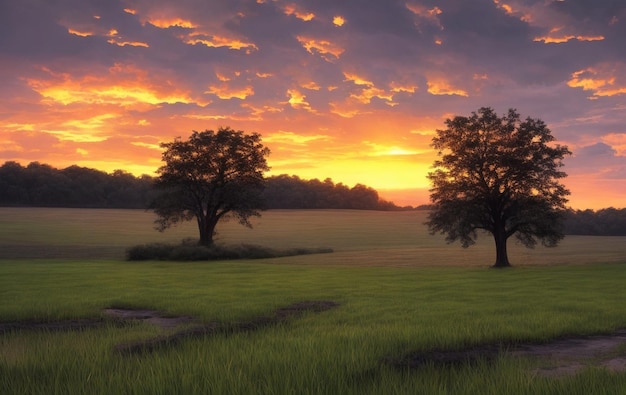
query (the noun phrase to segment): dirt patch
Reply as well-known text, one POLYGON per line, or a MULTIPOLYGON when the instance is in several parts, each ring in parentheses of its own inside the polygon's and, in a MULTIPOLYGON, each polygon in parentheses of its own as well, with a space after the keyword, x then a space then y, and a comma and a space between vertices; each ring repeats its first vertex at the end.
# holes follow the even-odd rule
POLYGON ((462 350, 440 350, 411 353, 399 359, 388 359, 387 362, 397 367, 407 368, 418 368, 429 365, 440 366, 448 366, 477 363, 479 361, 489 362, 501 355, 512 355, 518 357, 536 357, 548 362, 548 366, 543 366, 533 370, 534 374, 550 377, 569 375, 573 375, 590 366, 599 366, 615 372, 626 372, 626 356, 616 356, 616 349, 626 343, 626 328, 612 334, 592 336, 569 337, 546 343, 508 344, 502 343, 482 345, 462 350))
POLYGON ((188 323, 193 321, 193 317, 189 316, 165 316, 161 312, 154 310, 130 309, 112 308, 104 309, 104 314, 117 320, 130 320, 143 321, 160 327, 164 329, 171 329, 183 324, 188 323))
POLYGON ((215 335, 222 333, 236 333, 257 330, 267 326, 275 325, 298 316, 306 312, 320 312, 328 310, 338 306, 338 303, 331 301, 304 301, 274 310, 272 314, 265 316, 258 316, 245 321, 233 323, 226 323, 214 322, 181 330, 170 335, 157 337, 141 341, 120 344, 115 347, 116 351, 125 354, 131 354, 151 352, 157 349, 177 344, 184 339, 215 335))
POLYGON ((614 372, 626 372, 626 356, 616 355, 616 349, 621 345, 626 343, 626 330, 620 330, 612 334, 562 339, 550 343, 542 344, 521 345, 511 352, 512 355, 537 357, 547 359, 550 365, 532 370, 536 374, 549 377, 575 375, 585 368, 591 366, 600 366, 614 372))
POLYGON ((194 318, 187 316, 167 316, 160 312, 155 310, 124 309, 114 308, 108 308, 103 310, 105 317, 99 318, 90 318, 74 319, 51 321, 31 321, 27 320, 12 322, 0 323, 0 334, 12 331, 49 331, 53 332, 62 331, 77 331, 100 327, 107 325, 123 326, 130 324, 135 321, 144 321, 160 327, 166 329, 174 328, 184 323, 191 322, 194 318))
POLYGON ((78 331, 103 326, 107 323, 103 318, 97 318, 95 319, 75 319, 52 321, 24 321, 0 323, 0 334, 7 332, 16 331, 32 330, 33 331, 78 331))

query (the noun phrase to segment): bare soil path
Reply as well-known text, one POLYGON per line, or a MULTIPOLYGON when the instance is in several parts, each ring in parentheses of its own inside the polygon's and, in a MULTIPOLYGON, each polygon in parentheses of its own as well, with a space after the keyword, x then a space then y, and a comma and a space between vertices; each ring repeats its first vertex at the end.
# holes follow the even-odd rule
POLYGON ((577 374, 586 367, 595 366, 603 367, 615 372, 626 372, 626 329, 622 329, 613 333, 604 335, 568 337, 541 344, 488 344, 462 350, 450 351, 434 351, 410 353, 399 359, 387 359, 391 364, 397 367, 419 368, 431 364, 437 366, 449 366, 475 363, 479 361, 491 361, 500 355, 507 354, 518 357, 530 357, 537 358, 539 367, 533 370, 535 374, 551 377, 577 374))

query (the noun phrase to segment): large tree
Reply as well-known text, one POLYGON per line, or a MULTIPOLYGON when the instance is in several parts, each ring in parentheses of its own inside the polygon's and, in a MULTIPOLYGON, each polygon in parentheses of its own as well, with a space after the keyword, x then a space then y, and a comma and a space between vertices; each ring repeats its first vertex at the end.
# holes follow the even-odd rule
POLYGON ((439 233, 445 234, 448 242, 460 241, 464 248, 475 243, 478 229, 492 234, 496 244, 496 259, 494 267, 508 267, 507 241, 513 234, 524 245, 532 249, 539 240, 546 246, 556 246, 563 237, 562 228, 563 213, 569 192, 559 181, 567 175, 561 170, 563 157, 571 154, 567 147, 552 143, 554 138, 544 122, 538 119, 527 118, 523 121, 513 108, 500 118, 491 108, 481 108, 468 117, 460 116, 445 120, 446 129, 438 131, 432 142, 432 146, 437 149, 439 158, 433 163, 434 170, 427 175, 432 184, 430 199, 434 206, 428 217, 427 224, 432 234, 439 233))
POLYGON ((251 227, 249 220, 250 216, 259 216, 263 205, 261 194, 265 186, 263 173, 269 169, 266 162, 266 157, 270 151, 262 145, 260 134, 247 134, 227 128, 221 128, 216 132, 209 130, 198 132, 194 131, 188 140, 177 139, 172 142, 160 144, 163 149, 162 159, 165 164, 159 168, 156 184, 161 192, 154 202, 152 207, 158 216, 156 223, 160 232, 179 222, 196 219, 198 225, 201 245, 212 245, 217 223, 223 219, 234 217, 243 225, 251 227))

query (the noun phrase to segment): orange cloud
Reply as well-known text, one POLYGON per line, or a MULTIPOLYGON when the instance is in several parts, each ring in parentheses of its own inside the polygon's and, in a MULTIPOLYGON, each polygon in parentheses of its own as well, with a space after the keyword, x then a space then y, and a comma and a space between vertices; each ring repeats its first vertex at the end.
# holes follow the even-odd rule
POLYGON ((610 133, 610 134, 603 136, 601 140, 612 147, 616 152, 617 155, 626 157, 626 133, 610 133))
POLYGON ((225 100, 233 98, 244 99, 254 94, 254 90, 252 86, 247 86, 242 88, 236 89, 231 88, 225 84, 222 84, 218 86, 210 86, 208 90, 203 93, 208 93, 213 94, 217 96, 221 99, 225 99, 225 100))
POLYGON ((283 111, 283 108, 277 107, 270 105, 264 105, 256 106, 246 102, 241 104, 241 108, 246 109, 250 111, 250 115, 249 119, 253 120, 257 120, 259 121, 263 120, 263 115, 270 114, 279 113, 283 111))
POLYGON ((374 86, 373 82, 354 73, 344 72, 345 80, 363 87, 360 92, 351 94, 350 97, 361 103, 365 104, 370 103, 373 98, 378 98, 385 101, 387 105, 394 106, 398 104, 393 101, 395 93, 405 92, 410 93, 414 93, 417 87, 413 85, 402 85, 392 81, 390 84, 390 88, 389 92, 383 89, 374 86))
POLYGON ((361 110, 352 105, 341 103, 332 102, 329 103, 330 109, 330 113, 337 115, 343 118, 351 118, 355 117, 359 115, 371 113, 370 112, 361 110))
POLYGON ((453 87, 449 82, 440 78, 432 79, 427 82, 427 91, 434 95, 456 95, 465 97, 469 96, 468 92, 462 89, 453 87))
POLYGON ((172 27, 180 27, 188 29, 192 29, 197 27, 198 25, 194 23, 189 20, 184 19, 175 17, 152 17, 145 20, 152 25, 160 28, 165 29, 172 27))
POLYGON ((351 94, 350 97, 360 102, 365 104, 370 103, 373 98, 378 98, 387 101, 389 105, 394 105, 393 101, 393 94, 385 92, 384 90, 371 86, 361 90, 361 92, 357 94, 351 94))
POLYGON ((493 0, 494 4, 508 15, 515 17, 528 24, 546 31, 548 33, 534 37, 533 41, 548 44, 555 44, 566 43, 573 40, 582 41, 600 41, 606 39, 603 35, 591 33, 587 31, 583 33, 579 31, 585 28, 578 20, 566 16, 551 6, 551 2, 537 2, 530 4, 517 0, 510 0, 507 4, 499 0, 493 0), (554 26, 555 21, 559 21, 560 25, 554 26))
POLYGON ((343 73, 346 79, 345 81, 350 81, 357 85, 361 85, 372 86, 374 85, 373 82, 359 76, 355 74, 347 72, 343 73))
POLYGON ((94 34, 93 32, 87 31, 80 31, 76 29, 68 28, 68 33, 78 36, 82 37, 86 37, 93 36, 94 34))
MULTIPOLYGON (((120 46, 150 47, 147 43, 140 41, 127 39, 121 35, 117 29, 112 27, 108 28, 103 27, 100 23, 94 25, 93 21, 82 22, 77 24, 73 22, 61 21, 60 23, 65 25, 69 34, 81 37, 88 37, 95 36, 108 37, 108 43, 120 46)), ((96 19, 101 19, 98 17, 93 17, 96 19)))
POLYGON ((309 81, 311 82, 308 82, 300 85, 304 88, 311 90, 320 90, 320 85, 313 81, 309 81))
POLYGON ((162 150, 160 144, 156 143, 136 142, 131 142, 131 144, 137 146, 142 147, 161 152, 162 150))
POLYGON ((35 129, 35 124, 14 123, 8 123, 1 126, 6 130, 14 132, 17 131, 34 131, 35 129))
MULTIPOLYGON (((40 129, 40 132, 48 134, 55 137, 60 142, 89 143, 95 143, 105 141, 111 137, 109 130, 106 125, 106 120, 111 119, 106 115, 93 117, 90 119, 83 119, 67 121, 57 125, 50 125, 50 128, 46 128, 40 129), (93 125, 93 128, 88 128, 87 125, 93 125)), ((109 126, 114 125, 111 122, 109 126)))
POLYGON ((135 41, 119 41, 116 39, 112 38, 107 41, 108 43, 117 45, 122 47, 124 46, 145 47, 150 47, 147 43, 135 41))
MULTIPOLYGON (((398 104, 393 102, 393 93, 387 92, 383 89, 375 87, 373 82, 368 80, 353 73, 344 72, 345 80, 353 83, 356 85, 363 87, 360 92, 351 94, 350 97, 361 103, 366 104, 370 103, 373 98, 378 98, 384 100, 388 105, 392 106, 398 104)), ((390 90, 393 92, 407 91, 414 88, 412 87, 400 87, 396 84, 392 83, 393 88, 390 90)))
POLYGON ((48 79, 39 79, 31 78, 26 80, 29 86, 50 102, 65 105, 77 103, 82 104, 110 104, 128 108, 135 108, 156 105, 163 103, 189 103, 193 102, 188 93, 176 88, 169 82, 163 83, 151 79, 146 71, 127 65, 116 64, 103 75, 87 75, 80 77, 74 77, 67 73, 57 74, 45 69, 52 78, 48 79))
POLYGON ((596 67, 592 67, 574 72, 571 76, 571 79, 566 83, 573 88, 581 88, 585 91, 592 91, 594 97, 611 96, 626 94, 626 81, 619 81, 617 76, 624 76, 624 71, 618 71, 618 66, 603 65, 596 67))
POLYGON ((390 87, 392 92, 396 93, 405 92, 409 93, 413 93, 419 88, 415 85, 403 85, 399 83, 395 82, 391 82, 390 87))
POLYGON ((257 46, 253 43, 240 40, 240 39, 195 32, 186 36, 182 36, 181 39, 187 44, 193 45, 198 44, 204 45, 208 47, 213 47, 217 48, 222 47, 226 47, 230 49, 239 50, 245 49, 247 53, 251 53, 254 50, 258 50, 257 46))
POLYGON ((319 134, 315 135, 305 135, 297 134, 293 132, 285 131, 280 130, 280 131, 272 133, 265 137, 262 138, 264 142, 285 144, 290 145, 305 145, 311 142, 316 141, 326 141, 333 140, 331 136, 319 134))
POLYGON ((299 19, 303 20, 304 21, 310 21, 315 18, 315 14, 311 12, 302 11, 296 4, 288 4, 283 7, 283 12, 287 15, 292 15, 299 19))
POLYGON ((344 51, 344 49, 337 45, 332 43, 327 40, 320 40, 308 37, 302 36, 297 36, 297 39, 304 48, 311 54, 318 54, 324 59, 329 62, 331 62, 339 58, 344 51))
POLYGON ((110 136, 102 136, 96 135, 91 132, 86 134, 84 131, 60 130, 42 130, 42 132, 50 134, 54 136, 61 141, 68 141, 84 143, 89 142, 99 142, 107 140, 110 136))
POLYGON ((142 18, 142 23, 148 23, 156 27, 163 29, 168 29, 173 27, 182 28, 187 31, 178 34, 178 38, 185 43, 191 45, 199 44, 209 47, 217 48, 224 47, 235 50, 245 50, 247 54, 258 49, 255 44, 248 41, 240 37, 233 36, 219 27, 208 29, 199 23, 188 18, 168 15, 172 10, 159 10, 155 11, 148 11, 148 15, 142 18))
POLYGON ((499 8, 503 10, 507 15, 518 17, 522 21, 527 23, 531 23, 535 20, 532 9, 528 7, 521 5, 516 5, 516 8, 509 4, 503 3, 499 0, 493 0, 494 4, 499 8))
POLYGON ((311 107, 309 102, 305 100, 307 96, 295 89, 289 89, 287 93, 289 97, 287 103, 292 107, 296 109, 302 109, 306 110, 310 112, 315 112, 311 107))
POLYGON ((412 3, 407 2, 405 5, 408 10, 409 10, 421 20, 424 20, 431 24, 437 26, 441 30, 443 30, 443 26, 439 19, 439 15, 442 14, 442 10, 439 7, 435 6, 431 8, 428 8, 420 4, 412 3))
POLYGON ((565 43, 572 40, 585 41, 601 41, 605 39, 604 36, 593 36, 571 35, 563 35, 559 36, 550 36, 536 37, 532 40, 538 42, 543 42, 546 44, 557 43, 565 43))

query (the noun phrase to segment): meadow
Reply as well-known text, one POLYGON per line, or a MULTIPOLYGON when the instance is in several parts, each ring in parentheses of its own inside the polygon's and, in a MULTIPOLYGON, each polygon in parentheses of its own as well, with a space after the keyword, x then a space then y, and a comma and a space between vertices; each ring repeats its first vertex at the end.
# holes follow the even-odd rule
POLYGON ((115 393, 158 394, 418 394, 553 394, 626 393, 626 372, 607 368, 599 362, 607 358, 626 359, 626 346, 622 345, 603 355, 556 357, 519 356, 503 351, 496 358, 449 365, 428 362, 417 368, 402 365, 406 355, 468 349, 479 346, 546 343, 569 336, 608 334, 626 326, 624 285, 626 281, 626 237, 566 237, 558 248, 528 250, 510 241, 509 252, 513 268, 505 270, 488 269, 495 257, 492 240, 485 236, 471 249, 446 244, 441 236, 429 236, 424 226, 425 212, 295 211, 269 211, 256 221, 253 231, 229 222, 218 227, 220 243, 252 243, 277 248, 330 247, 334 253, 256 260, 200 262, 126 262, 123 255, 128 246, 156 241, 175 242, 197 235, 193 223, 160 234, 152 229, 153 214, 135 210, 91 210, 0 208, 0 323, 9 329, 0 332, 0 394, 110 394, 115 393), (181 340, 148 353, 126 355, 115 351, 118 345, 166 335, 177 331, 141 321, 123 325, 105 318, 104 308, 156 309, 165 315, 193 317, 195 323, 237 323, 272 314, 276 309, 303 301, 333 301, 339 305, 327 311, 307 312, 279 323, 242 331, 225 331, 181 340), (78 321, 89 318, 103 325, 77 330, 35 329, 37 323, 78 321), (581 366, 573 374, 557 375, 543 374, 573 362, 581 366), (21 323, 21 327, 8 327, 6 323, 21 323))

